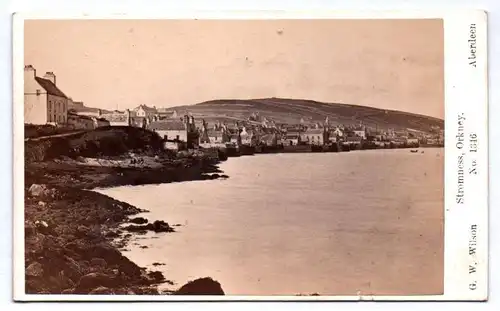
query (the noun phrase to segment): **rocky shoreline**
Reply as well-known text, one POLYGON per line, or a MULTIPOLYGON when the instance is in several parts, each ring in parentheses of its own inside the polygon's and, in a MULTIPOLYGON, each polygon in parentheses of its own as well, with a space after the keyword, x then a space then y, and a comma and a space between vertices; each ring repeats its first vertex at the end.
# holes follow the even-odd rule
POLYGON ((219 160, 201 156, 173 160, 169 158, 156 158, 161 165, 155 168, 144 167, 124 167, 75 165, 65 160, 55 160, 26 163, 25 172, 25 260, 26 294, 113 294, 132 295, 155 294, 194 295, 224 295, 220 284, 208 277, 202 277, 187 284, 170 293, 159 293, 158 285, 166 282, 173 284, 160 271, 149 271, 136 265, 119 251, 132 235, 150 231, 167 234, 176 230, 168 222, 157 220, 151 223, 144 219, 134 218, 136 214, 146 212, 126 203, 95 192, 90 189, 130 185, 138 185, 226 178, 217 166, 219 160))

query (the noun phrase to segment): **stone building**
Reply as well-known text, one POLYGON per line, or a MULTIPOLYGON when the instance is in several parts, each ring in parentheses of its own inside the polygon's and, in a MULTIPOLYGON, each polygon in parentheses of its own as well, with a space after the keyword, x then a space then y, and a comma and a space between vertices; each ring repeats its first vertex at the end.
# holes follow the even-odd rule
POLYGON ((35 68, 31 65, 27 65, 24 69, 24 123, 40 125, 44 124, 63 125, 67 123, 68 101, 68 97, 57 87, 55 74, 52 72, 47 72, 43 78, 37 76, 35 68))

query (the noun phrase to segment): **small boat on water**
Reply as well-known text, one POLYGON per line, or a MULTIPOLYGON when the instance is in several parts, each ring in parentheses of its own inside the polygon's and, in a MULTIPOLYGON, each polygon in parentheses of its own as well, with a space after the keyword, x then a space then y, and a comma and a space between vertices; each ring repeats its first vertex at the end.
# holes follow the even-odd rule
POLYGON ((418 150, 409 150, 413 153, 418 153, 418 150))

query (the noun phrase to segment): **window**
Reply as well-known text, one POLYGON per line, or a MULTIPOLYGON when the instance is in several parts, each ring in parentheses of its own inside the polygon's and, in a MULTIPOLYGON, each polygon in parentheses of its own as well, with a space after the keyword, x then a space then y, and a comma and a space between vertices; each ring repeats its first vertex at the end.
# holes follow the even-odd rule
POLYGON ((41 93, 41 90, 39 89, 36 90, 36 94, 38 97, 41 93))

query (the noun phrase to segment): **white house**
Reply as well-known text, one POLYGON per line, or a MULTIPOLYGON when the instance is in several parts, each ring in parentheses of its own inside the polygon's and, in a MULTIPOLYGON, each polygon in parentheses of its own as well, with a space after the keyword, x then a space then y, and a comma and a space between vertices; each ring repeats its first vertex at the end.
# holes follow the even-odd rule
POLYGON ((136 116, 139 117, 151 118, 152 119, 157 113, 157 112, 156 108, 152 108, 145 105, 141 105, 132 110, 134 111, 136 116))
POLYGON ((56 75, 52 72, 47 72, 43 78, 37 76, 35 68, 28 64, 24 69, 24 123, 29 124, 55 124, 66 124, 68 117, 68 98, 56 85, 56 75))
POLYGON ((360 128, 356 128, 353 130, 353 134, 358 137, 361 137, 362 139, 366 139, 366 131, 364 127, 358 127, 360 128))

